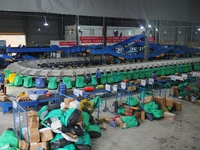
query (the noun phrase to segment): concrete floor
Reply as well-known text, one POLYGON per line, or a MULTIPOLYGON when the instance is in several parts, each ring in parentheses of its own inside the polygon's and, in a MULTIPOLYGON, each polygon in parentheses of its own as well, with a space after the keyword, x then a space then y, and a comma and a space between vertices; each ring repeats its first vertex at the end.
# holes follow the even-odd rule
MULTIPOLYGON (((96 139, 92 139, 93 150, 153 150, 200 150, 200 107, 189 102, 181 100, 183 109, 181 112, 174 112, 176 115, 176 121, 169 121, 164 119, 151 122, 152 121, 145 120, 143 123, 140 119, 140 125, 141 126, 127 129, 120 129, 119 127, 115 128, 111 127, 107 124, 108 129, 102 132, 102 136, 96 139)), ((4 115, 1 112, 0 117, 0 133, 2 133, 6 128, 13 127, 13 122, 12 113, 8 113, 4 115)), ((17 95, 20 91, 25 91, 24 88, 8 87, 8 93, 17 95)), ((107 112, 105 113, 101 112, 99 116, 108 117, 113 117, 113 114, 107 112)))

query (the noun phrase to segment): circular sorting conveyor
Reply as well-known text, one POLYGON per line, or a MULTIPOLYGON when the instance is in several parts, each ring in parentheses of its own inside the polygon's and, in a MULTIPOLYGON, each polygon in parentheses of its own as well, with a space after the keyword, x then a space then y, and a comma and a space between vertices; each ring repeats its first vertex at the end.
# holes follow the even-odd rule
MULTIPOLYGON (((155 61, 141 62, 137 62, 125 64, 116 64, 97 66, 82 67, 67 69, 69 68, 64 68, 60 69, 56 68, 52 69, 53 68, 42 68, 38 66, 38 64, 47 63, 51 63, 67 61, 74 61, 77 59, 75 58, 69 58, 49 59, 44 59, 28 61, 16 62, 11 64, 7 67, 11 72, 15 72, 19 74, 27 76, 40 77, 71 77, 80 75, 84 75, 86 73, 91 73, 91 74, 95 73, 97 68, 100 68, 101 71, 105 73, 115 71, 123 71, 136 69, 140 69, 160 67, 175 65, 187 64, 196 63, 200 62, 200 57, 197 57, 193 58, 187 58, 175 60, 165 60, 155 61)), ((79 60, 80 62, 80 57, 79 60)))

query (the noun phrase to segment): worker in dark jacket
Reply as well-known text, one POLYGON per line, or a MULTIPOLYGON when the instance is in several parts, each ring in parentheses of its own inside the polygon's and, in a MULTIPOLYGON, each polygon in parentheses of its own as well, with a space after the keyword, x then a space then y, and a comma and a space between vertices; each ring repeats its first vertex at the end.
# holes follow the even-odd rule
MULTIPOLYGON (((154 83, 158 82, 157 81, 157 76, 155 70, 152 74, 151 78, 154 80, 154 83)), ((155 88, 155 84, 153 84, 153 92, 155 88)))
POLYGON ((96 72, 96 76, 98 84, 100 84, 101 77, 101 73, 99 67, 96 72))

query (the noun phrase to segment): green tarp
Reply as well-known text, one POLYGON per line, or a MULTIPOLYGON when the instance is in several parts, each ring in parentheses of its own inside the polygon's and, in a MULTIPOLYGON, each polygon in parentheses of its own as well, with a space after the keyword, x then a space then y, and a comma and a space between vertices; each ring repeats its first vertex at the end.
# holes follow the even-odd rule
POLYGON ((29 88, 33 87, 34 85, 33 81, 31 76, 26 76, 23 78, 24 80, 23 86, 29 88))
POLYGON ((77 88, 81 88, 86 86, 85 80, 83 76, 77 76, 76 79, 76 86, 77 88))
POLYGON ((51 90, 56 89, 57 89, 58 85, 57 82, 57 78, 52 77, 54 78, 48 78, 48 89, 53 89, 51 90))
POLYGON ((64 84, 65 84, 68 89, 71 89, 72 87, 72 85, 71 78, 65 77, 62 79, 64 84))
POLYGON ((23 84, 23 76, 22 75, 18 75, 14 77, 16 78, 15 79, 13 85, 16 86, 22 86, 23 84))

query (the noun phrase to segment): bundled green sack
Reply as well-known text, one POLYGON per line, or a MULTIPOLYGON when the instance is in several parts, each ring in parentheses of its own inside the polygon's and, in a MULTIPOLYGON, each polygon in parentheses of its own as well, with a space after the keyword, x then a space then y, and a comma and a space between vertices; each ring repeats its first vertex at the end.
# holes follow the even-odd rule
POLYGON ((46 105, 42 107, 39 111, 37 115, 40 119, 41 120, 45 119, 44 118, 48 113, 47 109, 47 105, 46 105))
POLYGON ((93 76, 91 77, 91 81, 90 85, 97 85, 97 80, 95 76, 93 76))
POLYGON ((78 137, 78 142, 75 143, 76 148, 79 150, 91 150, 91 142, 90 135, 87 133, 86 133, 82 136, 78 137))
POLYGON ((152 112, 152 113, 154 117, 155 118, 160 119, 158 118, 163 118, 164 116, 163 111, 159 109, 157 109, 152 112))
POLYGON ((8 145, 10 145, 10 148, 6 148, 6 150, 8 149, 12 150, 10 149, 17 150, 18 148, 18 142, 19 142, 15 132, 11 130, 5 130, 0 137, 0 149, 8 145))
POLYGON ((100 96, 96 96, 93 100, 90 101, 94 103, 94 108, 97 108, 101 106, 102 104, 102 98, 101 100, 100 96))
POLYGON ((135 127, 139 125, 139 123, 135 117, 133 116, 126 116, 122 117, 122 122, 126 124, 126 128, 135 127))
POLYGON ((89 120, 90 122, 90 115, 86 112, 83 111, 82 114, 84 124, 86 127, 87 129, 90 124, 89 120))
POLYGON ((107 80, 106 78, 107 82, 108 83, 114 83, 114 78, 113 74, 107 74, 107 80))
POLYGON ((124 115, 125 113, 125 108, 123 106, 122 108, 118 108, 117 113, 118 111, 118 114, 124 115))
POLYGON ((77 150, 75 146, 73 145, 75 144, 71 144, 67 145, 66 146, 62 148, 58 148, 55 150, 77 150))
POLYGON ((71 78, 65 77, 62 79, 64 84, 65 84, 68 89, 71 89, 72 87, 72 83, 71 78))
POLYGON ((119 72, 115 72, 114 75, 114 82, 121 82, 122 80, 121 73, 119 72))
POLYGON ((76 86, 77 88, 81 88, 86 86, 85 80, 83 76, 77 76, 76 79, 76 86))
POLYGON ((134 106, 138 105, 138 101, 137 98, 133 97, 128 97, 127 99, 126 97, 125 104, 129 105, 129 100, 130 102, 130 106, 134 106))
POLYGON ((33 81, 31 76, 27 76, 23 78, 24 80, 23 86, 29 88, 33 87, 34 85, 33 81))
POLYGON ((132 78, 132 71, 128 71, 130 72, 127 72, 127 79, 131 80, 132 78))
POLYGON ((56 135, 50 142, 50 148, 53 149, 62 149, 63 147, 63 150, 69 150, 67 149, 72 150, 75 150, 75 146, 73 145, 71 141, 68 141, 59 133, 57 134, 56 135), (65 147, 66 149, 64 149, 65 147))
POLYGON ((62 115, 60 121, 61 119, 61 124, 65 126, 71 126, 76 125, 81 114, 81 111, 77 109, 73 108, 69 108, 71 109, 66 110, 64 114, 62 115))
POLYGON ((100 127, 96 124, 91 124, 93 125, 89 125, 87 130, 91 138, 97 138, 101 136, 101 131, 100 127))
POLYGON ((107 82, 107 75, 106 74, 102 74, 101 77, 100 81, 101 79, 101 84, 106 84, 107 82))
POLYGON ((51 90, 56 89, 57 89, 58 85, 57 82, 57 78, 49 78, 48 81, 48 89, 53 89, 51 90))
POLYGON ((158 105, 154 102, 150 102, 144 105, 144 109, 146 113, 151 113, 155 116, 154 117, 158 119, 163 118, 164 114, 163 116, 163 111, 159 109, 158 110, 158 105))
POLYGON ((23 76, 22 75, 19 75, 15 76, 15 79, 13 84, 15 85, 13 86, 22 86, 23 84, 23 76))
POLYGON ((126 79, 127 79, 127 72, 121 72, 121 79, 122 81, 126 79))
POLYGON ((138 71, 133 71, 132 73, 132 77, 134 80, 139 79, 139 71, 137 70, 138 71))
POLYGON ((63 116, 63 111, 60 109, 55 109, 57 110, 53 110, 48 113, 44 118, 43 120, 42 118, 42 122, 45 123, 46 120, 50 118, 61 118, 62 114, 63 116))

